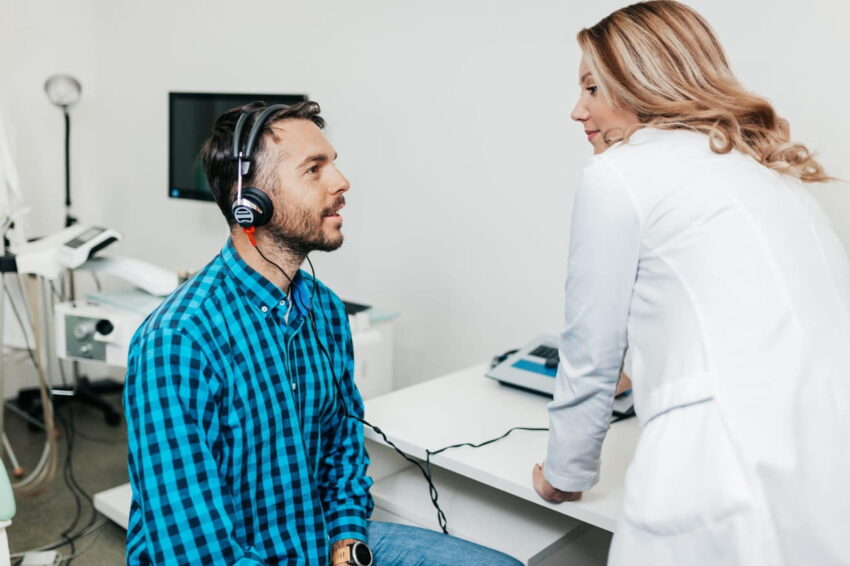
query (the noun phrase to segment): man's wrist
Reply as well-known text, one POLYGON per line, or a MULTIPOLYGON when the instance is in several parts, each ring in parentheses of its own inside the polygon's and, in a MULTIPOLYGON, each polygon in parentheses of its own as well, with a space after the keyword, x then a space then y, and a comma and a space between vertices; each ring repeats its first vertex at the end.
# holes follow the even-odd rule
POLYGON ((350 538, 334 542, 332 546, 331 561, 332 566, 355 565, 371 566, 372 562, 372 557, 371 552, 366 543, 357 539, 350 538))
POLYGON ((332 566, 344 565, 349 563, 350 558, 350 554, 346 552, 340 552, 346 550, 349 545, 357 541, 357 539, 350 538, 339 540, 333 543, 332 548, 332 566))
POLYGON ((355 542, 356 542, 360 539, 348 538, 346 539, 338 540, 333 543, 332 548, 333 551, 346 546, 355 542))

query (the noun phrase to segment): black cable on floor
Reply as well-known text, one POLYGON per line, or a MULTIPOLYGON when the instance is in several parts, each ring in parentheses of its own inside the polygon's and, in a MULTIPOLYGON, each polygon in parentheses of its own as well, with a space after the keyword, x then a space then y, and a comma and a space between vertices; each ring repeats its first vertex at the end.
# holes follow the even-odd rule
MULTIPOLYGON (((80 537, 82 532, 86 531, 94 525, 97 520, 99 513, 94 506, 93 497, 86 492, 80 485, 76 478, 73 467, 73 461, 71 458, 76 442, 76 434, 77 434, 73 408, 73 400, 67 405, 70 417, 69 420, 68 448, 69 457, 66 461, 66 471, 71 483, 74 487, 89 503, 91 515, 87 524, 79 531, 73 535, 74 540, 80 537)), ((66 380, 63 363, 60 360, 59 367, 63 382, 66 380)), ((69 527, 68 531, 75 527, 78 517, 76 517, 72 527, 69 527)), ((73 558, 70 558, 67 564, 70 564, 73 558)), ((71 555, 75 554, 72 550, 71 555)))
MULTIPOLYGON (((66 545, 70 545, 72 557, 65 563, 70 564, 76 551, 75 540, 84 535, 93 526, 97 519, 98 513, 93 504, 93 499, 79 484, 73 472, 73 454, 76 433, 74 420, 73 407, 69 404, 70 419, 66 421, 54 406, 54 413, 65 430, 67 449, 63 474, 64 481, 74 499, 75 509, 74 518, 70 526, 60 534, 65 542, 60 542, 51 548, 56 548, 66 545), (70 532, 76 527, 82 514, 82 506, 80 495, 88 501, 91 509, 92 515, 87 525, 75 533, 70 532)), ((28 355, 34 366, 38 366, 34 351, 29 342, 25 325, 14 301, 10 301, 15 317, 22 331, 28 355)), ((63 365, 60 360, 59 368, 63 384, 68 385, 63 365)), ((21 296, 24 297, 24 290, 20 280, 16 278, 21 296)), ((0 276, 4 291, 8 292, 4 276, 0 276)), ((50 286, 54 294, 57 294, 54 285, 50 281, 50 286)), ((48 396, 52 404, 54 400, 53 396, 48 390, 48 396)), ((29 319, 29 311, 26 315, 29 319)))
POLYGON ((63 479, 74 499, 75 512, 74 517, 70 525, 59 534, 66 542, 70 547, 72 555, 76 550, 74 539, 69 536, 76 526, 82 514, 82 506, 79 495, 75 489, 71 479, 72 475, 70 471, 72 468, 73 438, 70 427, 67 421, 61 416, 59 411, 55 411, 55 414, 65 430, 66 442, 66 456, 63 468, 63 479))

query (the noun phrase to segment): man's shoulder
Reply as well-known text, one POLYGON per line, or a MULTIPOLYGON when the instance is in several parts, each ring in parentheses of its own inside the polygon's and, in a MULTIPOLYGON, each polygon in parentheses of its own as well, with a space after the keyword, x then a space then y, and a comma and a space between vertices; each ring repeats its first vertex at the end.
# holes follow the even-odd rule
POLYGON ((227 300, 226 296, 230 289, 224 269, 214 259, 195 275, 185 282, 167 297, 145 320, 136 332, 136 339, 155 333, 174 332, 184 335, 195 335, 200 328, 216 324, 215 318, 222 319, 226 314, 221 307, 227 300))

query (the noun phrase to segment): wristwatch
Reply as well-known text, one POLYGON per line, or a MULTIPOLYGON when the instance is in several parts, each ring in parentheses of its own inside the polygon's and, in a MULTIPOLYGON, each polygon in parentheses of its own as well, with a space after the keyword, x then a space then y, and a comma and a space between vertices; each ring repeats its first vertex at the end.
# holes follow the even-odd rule
POLYGON ((343 564, 357 566, 371 566, 373 559, 371 550, 366 544, 360 541, 355 541, 334 551, 332 558, 332 564, 335 566, 343 564))

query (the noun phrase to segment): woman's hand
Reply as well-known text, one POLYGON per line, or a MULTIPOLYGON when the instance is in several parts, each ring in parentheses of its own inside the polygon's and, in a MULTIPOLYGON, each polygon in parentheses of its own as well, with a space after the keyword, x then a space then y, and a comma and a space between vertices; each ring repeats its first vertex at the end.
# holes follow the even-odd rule
POLYGON ((582 495, 581 491, 576 492, 562 491, 552 486, 545 478, 543 474, 543 464, 535 464, 533 471, 533 484, 536 492, 545 500, 554 503, 561 503, 567 501, 577 501, 582 495))
POLYGON ((615 396, 618 396, 626 391, 632 389, 632 383, 630 377, 623 371, 621 371, 620 376, 615 392, 615 396))

